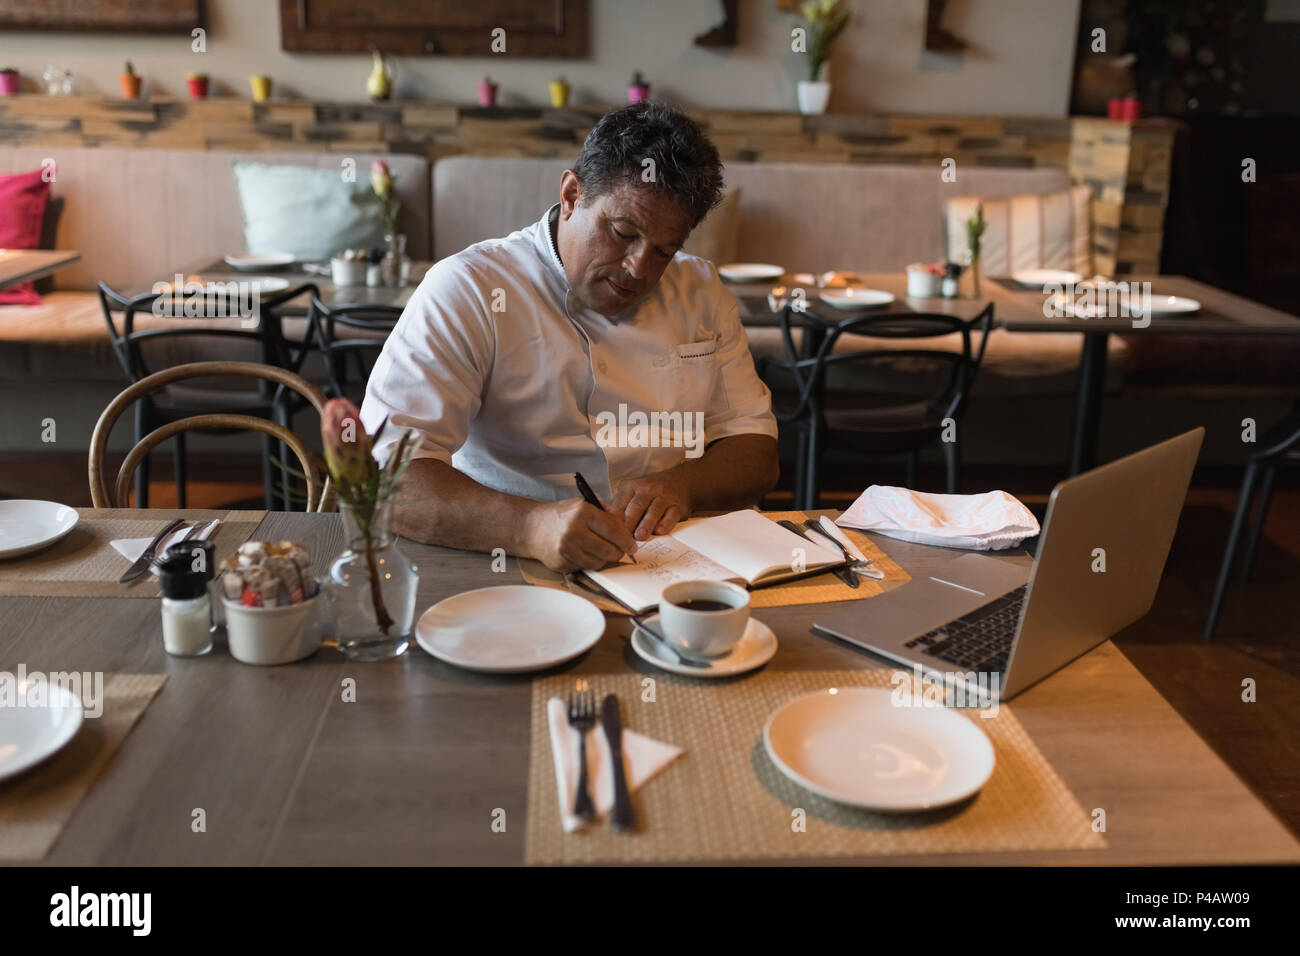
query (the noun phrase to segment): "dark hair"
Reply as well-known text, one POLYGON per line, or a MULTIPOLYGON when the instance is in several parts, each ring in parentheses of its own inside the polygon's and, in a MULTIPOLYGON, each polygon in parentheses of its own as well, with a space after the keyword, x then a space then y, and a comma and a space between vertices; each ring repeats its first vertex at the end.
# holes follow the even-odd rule
POLYGON ((583 190, 584 200, 595 199, 624 184, 644 185, 675 200, 692 217, 692 230, 721 201, 723 182, 721 161, 717 150, 698 124, 676 108, 658 102, 644 101, 610 111, 599 120, 588 135, 573 169, 583 190), (653 178, 647 182, 643 176, 646 159, 653 160, 653 178))

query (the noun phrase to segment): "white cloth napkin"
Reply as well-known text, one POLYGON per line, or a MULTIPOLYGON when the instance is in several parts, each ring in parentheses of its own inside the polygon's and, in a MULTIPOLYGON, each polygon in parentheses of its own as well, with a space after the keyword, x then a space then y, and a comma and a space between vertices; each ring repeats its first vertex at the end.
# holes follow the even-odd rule
MULTIPOLYGON (((579 763, 579 735, 568 723, 565 703, 559 698, 552 697, 547 703, 547 713, 563 828, 567 832, 573 832, 585 824, 572 813, 576 793, 579 763)), ((634 792, 684 751, 680 748, 647 737, 625 728, 623 732, 624 770, 629 791, 634 792)), ((612 763, 608 742, 598 720, 596 726, 587 736, 587 754, 588 784, 598 816, 603 817, 613 808, 614 790, 612 763)))
POLYGON ((1036 518, 1018 499, 1000 490, 973 495, 930 494, 897 487, 872 485, 835 521, 837 525, 878 533, 898 539, 917 543, 975 550, 999 550, 1018 546, 1022 541, 1039 533, 1040 527, 1036 518))
MULTIPOLYGON (((111 546, 133 564, 144 552, 153 537, 144 538, 117 539, 110 541, 111 546)), ((160 544, 154 553, 158 556, 162 556, 170 545, 182 541, 191 528, 188 524, 183 524, 160 544)), ((219 526, 212 526, 210 520, 195 540, 207 540, 219 526)), ((155 566, 151 563, 149 569, 150 573, 156 576, 158 572, 155 566)))

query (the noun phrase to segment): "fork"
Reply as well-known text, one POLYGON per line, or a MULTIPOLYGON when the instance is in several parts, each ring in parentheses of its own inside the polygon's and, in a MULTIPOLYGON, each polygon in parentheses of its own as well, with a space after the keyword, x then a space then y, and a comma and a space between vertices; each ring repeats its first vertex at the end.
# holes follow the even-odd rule
POLYGON ((594 727, 596 718, 594 696, 586 679, 578 679, 574 692, 569 695, 568 704, 568 722, 580 735, 579 761, 579 771, 574 804, 574 814, 584 821, 594 820, 595 810, 589 790, 587 776, 586 739, 587 733, 594 727))

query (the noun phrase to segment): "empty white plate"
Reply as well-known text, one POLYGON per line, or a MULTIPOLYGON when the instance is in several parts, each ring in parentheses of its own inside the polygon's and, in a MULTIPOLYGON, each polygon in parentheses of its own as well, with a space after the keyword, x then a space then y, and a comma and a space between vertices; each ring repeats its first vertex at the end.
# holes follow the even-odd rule
POLYGON ((252 288, 257 290, 261 294, 267 294, 277 292, 288 288, 290 284, 289 280, 281 277, 255 277, 250 279, 246 280, 252 288))
POLYGON ((75 509, 55 502, 35 500, 2 500, 0 504, 0 559, 17 556, 52 545, 67 535, 78 524, 79 516, 75 509))
POLYGON ((718 267, 719 274, 724 280, 737 283, 750 282, 774 281, 780 278, 784 273, 783 267, 779 265, 758 263, 730 263, 718 267))
POLYGON ((888 291, 856 287, 845 288, 825 288, 818 293, 821 301, 837 309, 852 310, 885 306, 895 301, 895 296, 888 291))
MULTIPOLYGON (((668 672, 690 677, 713 678, 732 676, 753 670, 767 663, 776 654, 777 638, 768 626, 751 617, 739 642, 726 654, 710 660, 708 667, 694 667, 683 664, 663 644, 646 634, 641 627, 635 627, 631 640, 631 645, 635 653, 645 661, 668 672)), ((646 620, 655 621, 659 615, 654 615, 646 620)))
POLYGON ((416 624, 416 640, 425 651, 446 663, 472 670, 495 673, 520 673, 546 669, 574 658, 595 645, 606 629, 602 612, 587 600, 558 589, 527 585, 512 585, 479 589, 458 594, 431 606, 416 624))
POLYGON ((1056 284, 1063 287, 1072 286, 1081 281, 1083 277, 1080 273, 1072 271, 1049 269, 1031 269, 1015 271, 1011 274, 1011 278, 1016 282, 1027 288, 1035 288, 1040 289, 1049 284, 1056 284))
POLYGON ((244 253, 228 255, 223 258, 226 264, 239 271, 260 271, 287 267, 295 262, 295 256, 289 253, 277 252, 268 252, 264 253, 244 253))
POLYGON ((820 796, 849 805, 882 812, 910 812, 947 806, 972 796, 986 783, 994 768, 994 750, 986 734, 971 720, 944 707, 896 706, 891 690, 863 688, 831 688, 790 701, 774 713, 764 729, 764 743, 771 760, 786 776, 820 796))
MULTIPOLYGON (((57 684, 45 683, 44 687, 32 691, 32 681, 24 680, 15 687, 15 706, 0 706, 0 781, 24 771, 53 755, 72 739, 83 721, 83 704, 67 689, 57 684), (44 694, 44 702, 37 701, 28 707, 29 692, 44 694)), ((13 680, 12 674, 3 679, 13 680)))
POLYGON ((1202 304, 1197 300, 1187 297, 1158 295, 1152 294, 1150 307, 1152 315, 1184 315, 1196 313, 1202 308, 1202 304))

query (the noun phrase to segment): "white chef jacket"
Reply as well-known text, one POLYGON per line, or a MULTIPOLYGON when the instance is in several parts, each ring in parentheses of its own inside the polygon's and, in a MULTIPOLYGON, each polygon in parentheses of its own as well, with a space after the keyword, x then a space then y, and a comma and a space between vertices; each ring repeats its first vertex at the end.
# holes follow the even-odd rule
POLYGON ((702 452, 704 443, 739 434, 777 435, 769 391, 755 372, 735 300, 708 261, 678 251, 649 297, 614 320, 583 307, 571 292, 549 228, 558 204, 536 223, 505 237, 481 242, 435 264, 416 289, 372 370, 360 414, 369 433, 388 415, 389 426, 377 444, 381 460, 404 428, 417 429, 424 437, 418 456, 446 461, 487 487, 536 500, 560 500, 576 496, 573 473, 580 471, 604 500, 622 480, 660 472, 702 452), (689 431, 692 422, 702 421, 704 436, 689 431), (667 423, 680 411, 681 429, 667 423), (653 428, 638 427, 654 413, 653 428))

